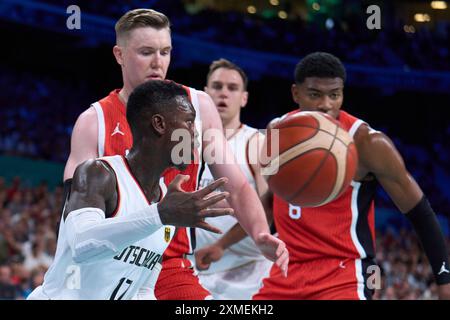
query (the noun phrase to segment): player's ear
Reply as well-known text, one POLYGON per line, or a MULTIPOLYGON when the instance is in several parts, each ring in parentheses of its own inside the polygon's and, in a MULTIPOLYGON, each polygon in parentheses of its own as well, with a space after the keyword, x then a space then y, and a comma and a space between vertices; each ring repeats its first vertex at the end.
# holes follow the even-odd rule
POLYGON ((165 134, 167 125, 166 122, 166 120, 163 115, 159 114, 154 114, 151 119, 151 125, 153 129, 159 136, 161 136, 165 134))
POLYGON ((123 47, 121 47, 117 45, 116 44, 113 48, 113 53, 118 64, 122 66, 123 64, 123 47))
POLYGON ((245 107, 248 101, 248 91, 244 91, 241 98, 241 106, 242 108, 245 107))
POLYGON ((291 87, 291 91, 292 97, 295 103, 299 104, 299 100, 298 97, 299 93, 299 89, 297 85, 297 84, 293 83, 291 87))

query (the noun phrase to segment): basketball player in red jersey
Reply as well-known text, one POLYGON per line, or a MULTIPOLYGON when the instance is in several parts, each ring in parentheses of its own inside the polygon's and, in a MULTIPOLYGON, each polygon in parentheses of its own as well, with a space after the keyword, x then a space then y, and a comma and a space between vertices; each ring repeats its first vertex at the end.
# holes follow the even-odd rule
MULTIPOLYGON (((132 145, 132 136, 125 116, 126 105, 129 95, 135 87, 147 81, 165 79, 171 56, 170 22, 164 14, 148 9, 136 9, 128 12, 120 18, 116 25, 116 44, 113 49, 114 55, 122 70, 123 82, 122 89, 113 90, 108 96, 95 103, 78 117, 73 130, 71 144, 71 152, 65 168, 64 177, 66 187, 70 186, 70 180, 76 167, 85 160, 102 156, 126 154, 132 145)), ((244 228, 253 239, 266 257, 273 261, 286 273, 289 256, 284 243, 270 234, 264 211, 255 191, 251 188, 237 165, 223 135, 215 136, 214 144, 204 138, 203 133, 210 129, 216 129, 218 133, 223 131, 220 118, 212 100, 206 93, 185 87, 197 114, 195 122, 196 128, 201 136, 200 147, 196 152, 196 161, 188 166, 182 173, 191 177, 182 185, 185 191, 195 191, 201 171, 203 150, 207 148, 214 152, 204 153, 204 160, 209 164, 214 177, 226 176, 229 180, 224 190, 230 193, 229 203, 235 211, 240 212, 236 216, 244 228), (228 159, 228 164, 214 163, 213 154, 219 159, 228 159)), ((190 262, 184 256, 193 252, 190 233, 186 228, 179 228, 163 258, 163 268, 156 286, 155 294, 158 299, 206 299, 210 293, 199 285, 190 262)), ((164 173, 165 183, 169 184, 180 171, 171 169, 164 173)))
POLYGON ((374 198, 376 184, 380 183, 398 208, 412 223, 430 262, 439 289, 439 298, 450 299, 450 266, 444 237, 434 213, 422 191, 414 179, 407 170, 401 156, 390 139, 384 134, 371 128, 367 123, 341 110, 346 73, 343 65, 337 57, 327 53, 316 52, 309 55, 299 62, 295 71, 295 82, 292 86, 292 97, 300 108, 290 114, 302 111, 319 111, 328 114, 338 120, 345 129, 353 136, 359 155, 359 167, 352 183, 340 197, 325 205, 313 208, 302 208, 294 206, 274 195, 274 220, 280 239, 285 242, 290 252, 289 273, 287 278, 281 277, 277 269, 272 269, 270 277, 264 280, 263 286, 253 299, 371 299, 373 291, 367 280, 373 272, 369 267, 375 264, 374 198))
MULTIPOLYGON (((301 111, 318 111, 326 113, 339 120, 341 124, 353 136, 359 155, 359 165, 354 180, 345 192, 338 198, 326 205, 314 208, 302 208, 290 204, 274 195, 273 215, 279 238, 285 242, 290 253, 289 269, 288 277, 284 278, 274 267, 271 271, 270 277, 263 281, 263 286, 253 299, 371 299, 374 290, 367 278, 373 273, 371 266, 375 264, 374 196, 377 182, 383 187, 400 210, 413 224, 430 262, 438 287, 440 299, 450 299, 450 267, 444 238, 434 213, 420 188, 405 167, 403 160, 390 139, 385 134, 374 130, 365 122, 341 110, 346 71, 339 59, 330 54, 317 52, 306 56, 297 66, 295 72, 295 82, 292 86, 292 95, 299 108, 289 114, 301 111)), ((228 247, 241 240, 246 233, 235 230, 233 235, 229 232, 224 235, 228 247)), ((277 118, 268 125, 276 124, 277 118)))

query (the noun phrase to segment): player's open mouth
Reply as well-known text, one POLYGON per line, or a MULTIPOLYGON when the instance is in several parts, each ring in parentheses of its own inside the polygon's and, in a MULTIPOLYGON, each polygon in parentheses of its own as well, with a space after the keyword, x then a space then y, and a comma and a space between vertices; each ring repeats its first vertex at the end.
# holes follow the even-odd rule
POLYGON ((217 105, 218 108, 227 108, 228 107, 226 103, 224 102, 219 102, 217 105))

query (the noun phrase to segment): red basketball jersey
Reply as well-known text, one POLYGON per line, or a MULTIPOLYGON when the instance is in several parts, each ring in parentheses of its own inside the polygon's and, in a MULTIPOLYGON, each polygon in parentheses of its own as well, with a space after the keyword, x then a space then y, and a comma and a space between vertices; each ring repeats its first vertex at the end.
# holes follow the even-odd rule
MULTIPOLYGON (((303 208, 289 204, 278 196, 274 195, 274 219, 279 238, 285 242, 290 253, 290 262, 294 263, 326 258, 358 259, 373 258, 374 254, 374 198, 376 183, 375 179, 368 181, 360 182, 352 181, 350 186, 336 199, 322 206, 310 208, 303 208)), ((341 110, 338 119, 343 128, 353 136, 356 131, 364 122, 341 110)), ((301 110, 297 110, 288 114, 293 114, 301 110)))
MULTIPOLYGON (((98 151, 99 157, 117 155, 126 155, 132 146, 132 134, 126 118, 126 108, 123 102, 119 98, 119 93, 120 89, 115 89, 108 96, 93 104, 97 113, 98 123, 98 151)), ((189 164, 187 168, 181 172, 173 168, 167 169, 163 174, 166 185, 170 183, 178 173, 189 175, 190 179, 181 186, 186 191, 196 191, 199 179, 201 164, 200 156, 201 152, 201 139, 200 114, 196 90, 183 86, 186 90, 196 111, 196 128, 200 136, 199 139, 200 144, 199 148, 194 151, 195 159, 194 163, 189 164)), ((185 254, 191 254, 193 250, 191 239, 191 232, 189 228, 177 228, 177 232, 163 256, 163 261, 175 257, 184 257, 185 254)), ((190 265, 189 259, 184 259, 184 263, 186 267, 190 265)))

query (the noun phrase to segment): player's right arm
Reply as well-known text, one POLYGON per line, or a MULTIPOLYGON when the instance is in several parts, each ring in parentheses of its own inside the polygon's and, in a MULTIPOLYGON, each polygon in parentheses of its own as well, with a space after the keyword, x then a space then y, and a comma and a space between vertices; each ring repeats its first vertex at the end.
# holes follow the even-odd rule
POLYGON ((79 116, 73 128, 71 139, 71 148, 69 157, 64 170, 64 181, 71 179, 78 165, 89 159, 98 158, 98 125, 97 114, 94 108, 90 107, 79 116))
MULTIPOLYGON (((219 261, 222 257, 226 249, 247 237, 248 235, 239 223, 237 223, 232 227, 219 239, 216 242, 195 251, 196 266, 198 270, 205 270, 209 268, 211 263, 219 261)), ((267 182, 261 173, 261 168, 258 163, 258 159, 264 142, 264 135, 260 134, 256 134, 250 138, 248 145, 249 158, 253 160, 249 164, 253 171, 257 192, 263 205, 268 223, 271 224, 273 220, 273 195, 269 189, 267 182)))
POLYGON ((233 212, 231 208, 207 209, 211 206, 227 197, 229 193, 221 192, 204 200, 208 195, 226 182, 226 178, 217 180, 201 190, 194 192, 185 192, 181 190, 181 184, 188 176, 177 176, 169 186, 167 194, 159 203, 155 203, 140 210, 115 217, 110 217, 117 205, 116 179, 113 170, 101 160, 89 160, 77 167, 74 174, 70 197, 64 213, 64 222, 67 241, 71 249, 74 261, 78 263, 89 262, 112 257, 128 246, 150 235, 166 224, 202 228, 214 232, 221 232, 205 222, 204 218, 229 214, 233 212))
POLYGON ((100 160, 88 160, 77 167, 74 174, 71 189, 71 195, 64 212, 64 224, 67 241, 71 249, 73 260, 78 263, 85 263, 112 257, 129 245, 152 234, 162 226, 157 209, 156 204, 138 212, 113 218, 110 217, 117 204, 116 179, 112 169, 100 160))
POLYGON ((438 287, 439 297, 442 299, 450 299, 450 284, 449 259, 444 236, 434 212, 418 184, 406 168, 402 157, 395 147, 391 139, 381 132, 375 131, 363 125, 358 130, 355 136, 355 142, 357 146, 360 162, 358 171, 363 174, 369 172, 373 173, 384 189, 398 208, 412 223, 425 251, 433 271, 438 287))

